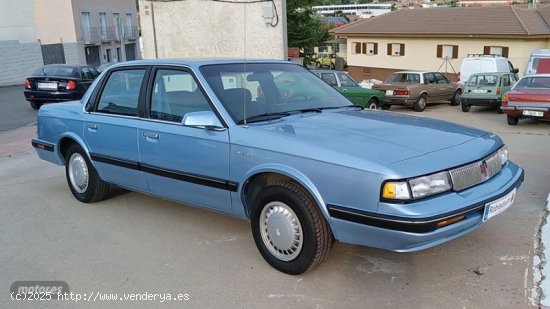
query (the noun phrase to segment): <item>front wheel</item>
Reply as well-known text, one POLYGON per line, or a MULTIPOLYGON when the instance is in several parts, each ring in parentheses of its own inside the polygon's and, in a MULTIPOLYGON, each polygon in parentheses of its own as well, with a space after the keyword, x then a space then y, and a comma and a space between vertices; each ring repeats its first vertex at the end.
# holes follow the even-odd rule
POLYGON ((258 249, 266 261, 273 267, 282 272, 293 275, 301 274, 318 266, 328 254, 332 241, 332 235, 329 226, 315 202, 303 188, 293 182, 281 180, 274 184, 268 186, 261 191, 256 199, 251 214, 251 226, 254 240, 258 249))
POLYGON ((66 174, 67 181, 70 189, 75 198, 82 202, 89 203, 99 201, 105 198, 109 190, 109 185, 102 180, 89 160, 87 155, 81 147, 75 144, 74 144, 69 147, 65 160, 66 174))
POLYGON ((422 94, 413 105, 413 109, 418 112, 422 112, 426 108, 427 100, 427 96, 424 94, 422 94))
POLYGON ((457 90, 454 94, 450 101, 450 105, 453 106, 458 106, 461 102, 461 91, 459 90, 457 90))

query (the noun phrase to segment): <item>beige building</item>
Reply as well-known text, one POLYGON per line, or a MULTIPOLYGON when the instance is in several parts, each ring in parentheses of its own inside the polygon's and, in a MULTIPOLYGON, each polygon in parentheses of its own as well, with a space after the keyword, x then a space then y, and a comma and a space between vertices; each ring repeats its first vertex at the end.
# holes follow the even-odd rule
POLYGON ((22 0, 15 1, 6 0, 0 0, 0 7, 9 9, 0 10, 0 85, 19 84, 23 82, 26 77, 43 64, 57 63, 88 64, 95 66, 105 62, 110 62, 137 59, 141 58, 138 40, 139 40, 136 1, 132 0, 22 0))
POLYGON ((458 73, 462 59, 470 54, 498 54, 507 57, 522 72, 532 50, 539 48, 550 48, 550 6, 541 7, 535 10, 510 6, 485 8, 434 8, 407 10, 399 10, 378 17, 358 21, 333 30, 335 36, 347 39, 347 57, 349 73, 357 80, 369 79, 373 78, 383 80, 392 72, 400 70, 438 70, 446 73, 452 78, 458 73))
POLYGON ((285 0, 238 2, 240 1, 209 1, 197 0, 175 1, 149 1, 139 0, 144 58, 200 58, 205 57, 287 59, 286 32, 286 15, 285 0))

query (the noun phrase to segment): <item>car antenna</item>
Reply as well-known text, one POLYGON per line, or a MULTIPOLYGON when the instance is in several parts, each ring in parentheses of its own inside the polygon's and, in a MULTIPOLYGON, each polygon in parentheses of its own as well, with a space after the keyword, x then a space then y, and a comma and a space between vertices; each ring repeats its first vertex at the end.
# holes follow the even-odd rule
MULTIPOLYGON (((247 21, 246 10, 247 4, 243 5, 243 16, 244 14, 243 23, 244 29, 243 33, 244 37, 243 44, 243 50, 244 64, 243 75, 246 74, 247 60, 246 54, 247 30, 247 21)), ((243 93, 242 98, 243 96, 243 103, 242 101, 243 107, 243 122, 244 126, 247 126, 246 102, 246 96, 245 91, 243 86, 243 93)))

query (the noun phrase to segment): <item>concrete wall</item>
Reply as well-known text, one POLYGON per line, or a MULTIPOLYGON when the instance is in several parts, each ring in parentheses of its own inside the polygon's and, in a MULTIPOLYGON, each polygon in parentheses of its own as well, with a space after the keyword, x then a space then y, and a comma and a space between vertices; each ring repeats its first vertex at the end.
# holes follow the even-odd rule
POLYGON ((521 73, 524 69, 531 51, 537 48, 545 48, 548 43, 546 39, 529 40, 513 39, 495 39, 419 38, 356 38, 348 37, 347 42, 347 59, 349 67, 355 67, 353 77, 360 80, 373 78, 383 80, 392 72, 398 70, 438 70, 445 72, 446 65, 448 73, 458 72, 463 58, 470 54, 483 54, 483 46, 502 46, 509 47, 509 53, 508 58, 521 73), (451 59, 446 64, 442 58, 437 58, 437 45, 459 45, 458 58, 451 59), (353 42, 373 42, 378 43, 378 55, 353 54, 353 42), (405 44, 405 56, 387 56, 387 43, 398 43, 405 44), (368 68, 362 71, 360 77, 358 68, 368 68))
POLYGON ((41 44, 70 43, 74 43, 77 41, 72 13, 72 5, 70 0, 34 0, 34 14, 33 19, 36 26, 36 39, 40 40, 41 44))
POLYGON ((22 43, 16 40, 9 41, 0 41, 0 86, 22 84, 28 76, 43 64, 40 44, 36 43, 22 43))
MULTIPOLYGON (((274 27, 265 24, 262 6, 271 2, 263 2, 243 4, 239 3, 226 3, 210 1, 194 0, 167 2, 155 2, 140 0, 140 16, 144 53, 144 58, 222 57, 237 58, 259 58, 286 59, 286 12, 284 0, 275 0, 278 17, 278 24, 274 27)), ((277 22, 275 17, 273 23, 277 22)))

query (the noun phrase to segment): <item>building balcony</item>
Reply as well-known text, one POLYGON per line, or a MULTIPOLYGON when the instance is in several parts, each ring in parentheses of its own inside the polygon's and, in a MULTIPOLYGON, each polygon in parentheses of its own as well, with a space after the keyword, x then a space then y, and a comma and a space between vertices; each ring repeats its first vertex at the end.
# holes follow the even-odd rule
POLYGON ((85 44, 96 44, 101 42, 118 40, 113 27, 82 27, 82 39, 85 44))
POLYGON ((138 28, 136 27, 124 27, 124 39, 130 39, 128 40, 138 39, 139 35, 138 28))

